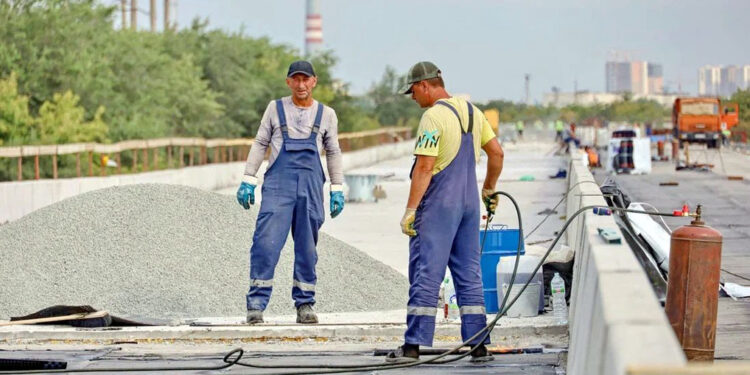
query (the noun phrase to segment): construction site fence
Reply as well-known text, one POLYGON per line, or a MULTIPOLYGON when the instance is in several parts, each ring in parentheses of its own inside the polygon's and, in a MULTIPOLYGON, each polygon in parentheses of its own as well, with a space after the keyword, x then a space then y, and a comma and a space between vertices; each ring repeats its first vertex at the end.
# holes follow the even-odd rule
MULTIPOLYGON (((58 158, 63 155, 75 155, 75 177, 115 174, 123 174, 123 155, 126 154, 129 160, 128 171, 132 173, 189 166, 241 161, 246 158, 254 142, 253 138, 223 139, 183 138, 161 138, 144 140, 129 140, 111 144, 89 143, 60 144, 56 145, 32 145, 0 147, 0 159, 16 159, 16 182, 24 179, 23 173, 24 163, 33 162, 33 179, 37 180, 49 175, 53 179, 59 178, 58 167, 58 158), (52 163, 45 163, 52 171, 41 171, 41 158, 50 158, 52 163), (160 164, 160 155, 166 159, 166 164, 160 164), (94 172, 97 165, 99 170, 94 172)), ((382 144, 393 143, 411 138, 412 129, 408 127, 388 127, 374 130, 339 134, 338 139, 342 152, 353 151, 382 144)))

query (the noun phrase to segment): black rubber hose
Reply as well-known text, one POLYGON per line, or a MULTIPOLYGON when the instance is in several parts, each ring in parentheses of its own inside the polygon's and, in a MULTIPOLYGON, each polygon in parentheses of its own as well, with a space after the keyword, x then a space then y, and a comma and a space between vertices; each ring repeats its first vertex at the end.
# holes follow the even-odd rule
POLYGON ((186 371, 216 371, 225 369, 235 365, 242 357, 244 353, 243 349, 237 348, 227 353, 223 358, 223 362, 221 365, 211 366, 161 367, 137 368, 91 368, 75 369, 53 370, 38 370, 16 371, 0 371, 0 374, 36 374, 41 373, 45 374, 56 373, 82 373, 105 372, 163 372, 186 371), (236 357, 232 357, 236 354, 236 357))

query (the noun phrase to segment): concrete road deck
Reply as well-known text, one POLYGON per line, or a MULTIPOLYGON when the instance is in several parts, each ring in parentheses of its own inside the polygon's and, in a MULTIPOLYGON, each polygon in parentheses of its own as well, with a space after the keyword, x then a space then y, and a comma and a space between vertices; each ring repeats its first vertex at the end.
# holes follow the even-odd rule
MULTIPOLYGON (((408 237, 401 233, 399 223, 404 211, 409 191, 409 173, 413 160, 411 156, 381 163, 371 167, 350 171, 357 174, 373 174, 383 176, 379 183, 387 194, 387 198, 375 203, 348 203, 340 216, 335 219, 328 218, 321 230, 354 246, 404 274, 408 275, 408 237)), ((547 208, 551 208, 560 200, 565 189, 565 179, 550 180, 548 176, 556 174, 558 168, 565 167, 565 162, 559 157, 546 155, 553 145, 544 143, 505 144, 506 157, 503 172, 496 188, 507 192, 514 196, 520 207, 525 226, 527 230, 536 225, 543 217, 536 214, 547 208), (533 176, 534 181, 518 181, 523 176, 533 176)), ((503 197, 493 223, 507 224, 511 228, 518 228, 515 211, 509 201, 503 197)), ((556 210, 561 213, 548 220, 528 241, 551 238, 562 222, 559 218, 564 213, 564 204, 556 210)), ((478 184, 481 188, 486 172, 486 158, 483 157, 477 167, 478 184)))
MULTIPOLYGON (((391 349, 401 344, 405 325, 405 310, 363 313, 320 314, 320 325, 306 326, 295 324, 293 316, 274 317, 266 324, 255 326, 242 325, 243 318, 204 318, 196 320, 191 326, 84 329, 50 326, 16 326, 0 328, 0 358, 31 358, 70 360, 69 368, 107 368, 173 366, 218 366, 225 352, 240 346, 247 351, 245 358, 276 364, 335 364, 383 363, 383 357, 373 356, 373 349, 391 349)), ((401 158, 350 172, 377 174, 388 196, 376 203, 348 203, 340 217, 326 221, 322 230, 347 242, 406 275, 408 267, 408 238, 401 233, 398 225, 405 206, 409 187, 408 174, 412 158, 401 158)), ((562 374, 566 360, 567 326, 556 324, 551 314, 531 318, 502 318, 492 333, 493 346, 520 348, 545 347, 542 353, 497 355, 495 361, 482 365, 471 364, 465 359, 455 363, 389 371, 388 374, 562 374)), ((567 164, 562 158, 550 155, 555 147, 550 143, 524 142, 504 145, 506 152, 505 167, 497 188, 511 193, 519 203, 527 232, 544 217, 537 213, 551 208, 561 200, 565 187, 565 179, 550 180, 549 176, 567 164), (532 176, 534 181, 521 181, 521 176, 532 176)), ((446 348, 460 343, 460 325, 454 322, 437 324, 435 347, 446 348)), ((561 206, 526 242, 550 239, 562 223, 565 207, 561 206)), ((507 200, 501 202, 495 222, 517 227, 515 211, 507 200)), ((221 373, 268 373, 273 371, 233 367, 221 373)), ((484 158, 477 168, 480 186, 487 166, 484 158)), ((234 195, 237 188, 229 188, 219 192, 234 195)), ((368 371, 373 374, 383 371, 368 371)))
MULTIPOLYGON (((737 277, 727 272, 721 272, 722 280, 750 286, 750 252, 748 246, 750 242, 750 163, 750 157, 736 152, 723 151, 726 173, 721 167, 717 153, 697 161, 717 163, 712 172, 686 171, 675 171, 673 162, 654 162, 652 174, 647 175, 620 175, 615 178, 627 192, 633 201, 649 202, 660 210, 668 212, 678 209, 687 202, 693 211, 698 203, 703 205, 704 220, 710 226, 723 233, 722 268, 743 278, 737 277), (729 181, 725 174, 746 176, 744 181, 729 181), (659 182, 676 181, 679 186, 659 186, 659 182)), ((735 301, 729 298, 720 298, 715 357, 721 359, 750 359, 750 348, 747 344, 750 339, 750 299, 745 298, 735 301)), ((666 218, 667 224, 673 229, 690 223, 688 218, 666 218)), ((692 157, 697 159, 698 154, 694 152, 692 157)), ((603 173, 599 172, 598 181, 603 173)))

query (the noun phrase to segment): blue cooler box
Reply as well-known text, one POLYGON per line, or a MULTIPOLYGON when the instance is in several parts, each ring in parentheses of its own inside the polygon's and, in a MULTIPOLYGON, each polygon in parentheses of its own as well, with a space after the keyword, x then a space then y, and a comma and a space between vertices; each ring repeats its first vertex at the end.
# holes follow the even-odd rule
MULTIPOLYGON (((519 240, 519 229, 508 229, 503 225, 496 229, 491 226, 487 231, 483 250, 480 260, 484 299, 487 313, 498 313, 498 305, 497 282, 496 269, 501 257, 508 256, 515 256, 517 252, 519 240)), ((480 228, 480 247, 484 234, 484 230, 480 228)), ((522 240, 521 249, 521 255, 526 254, 522 240)))

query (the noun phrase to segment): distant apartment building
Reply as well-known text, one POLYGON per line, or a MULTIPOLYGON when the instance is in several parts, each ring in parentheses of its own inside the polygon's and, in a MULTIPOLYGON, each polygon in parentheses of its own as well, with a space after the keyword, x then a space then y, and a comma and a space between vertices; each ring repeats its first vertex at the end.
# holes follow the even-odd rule
POLYGON ((700 96, 730 96, 735 92, 740 89, 744 90, 750 88, 750 65, 739 66, 733 65, 724 66, 718 65, 707 65, 700 68, 698 73, 698 92, 700 96))
POLYGON ((663 69, 661 65, 642 61, 608 61, 605 66, 606 84, 606 92, 611 93, 622 93, 629 92, 633 94, 646 95, 661 94, 663 91, 663 69))
POLYGON ((631 77, 631 68, 629 62, 607 62, 605 67, 606 75, 606 92, 614 93, 631 92, 632 90, 630 75, 631 77))
POLYGON ((663 69, 660 64, 648 64, 647 69, 647 93, 652 95, 657 94, 662 94, 664 91, 664 86, 663 69))

